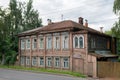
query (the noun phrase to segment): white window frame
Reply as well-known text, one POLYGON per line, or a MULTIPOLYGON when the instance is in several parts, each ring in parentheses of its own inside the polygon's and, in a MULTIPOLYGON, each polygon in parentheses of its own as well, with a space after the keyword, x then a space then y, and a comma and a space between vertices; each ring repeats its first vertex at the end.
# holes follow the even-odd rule
POLYGON ((31 43, 29 38, 27 39, 26 40, 26 49, 30 49, 30 45, 31 43))
POLYGON ((60 36, 54 36, 54 49, 58 50, 59 48, 60 50, 60 36), (58 41, 57 39, 58 37, 58 41))
POLYGON ((37 38, 34 37, 32 40, 32 49, 37 49, 37 38), (36 42, 35 41, 36 38, 36 42), (35 46, 36 43, 36 47, 35 46))
POLYGON ((47 60, 47 67, 52 67, 52 62, 52 57, 48 57, 47 58, 46 62, 47 60), (50 58, 51 60, 48 60, 50 58))
POLYGON ((82 35, 78 35, 80 36, 75 35, 73 39, 73 47, 76 48, 84 48, 84 36, 82 35), (80 47, 80 41, 79 40, 81 36, 83 40, 83 47, 80 47), (76 36, 78 39, 78 45, 79 46, 75 47, 75 40, 76 36))
POLYGON ((37 57, 33 56, 35 57, 32 57, 32 66, 36 66, 37 64, 37 57))
POLYGON ((64 57, 63 60, 63 64, 63 68, 69 68, 70 65, 68 64, 70 64, 69 59, 68 57, 64 57), (68 59, 68 61, 65 61, 64 59, 68 59), (64 63, 67 63, 68 66, 64 66, 67 65, 64 63))
POLYGON ((21 41, 21 45, 19 46, 21 46, 21 50, 24 50, 25 48, 25 39, 24 39, 19 40, 21 41))
POLYGON ((61 48, 65 49, 69 49, 69 35, 62 35, 62 44, 63 42, 62 46, 64 47, 61 48), (66 36, 67 38, 65 41, 66 36))
POLYGON ((52 49, 52 36, 48 36, 47 39, 47 49, 52 49), (50 37, 50 42, 49 40, 50 37))
POLYGON ((55 57, 54 60, 54 66, 56 67, 60 67, 60 59, 59 57, 55 57), (55 60, 58 59, 59 59, 59 60, 55 60))
POLYGON ((26 65, 30 65, 30 57, 26 57, 26 65))
POLYGON ((39 38, 39 49, 44 49, 44 38, 45 37, 41 36, 39 38), (43 41, 40 40, 43 39, 43 41), (41 47, 41 45, 42 45, 42 46, 41 47))
POLYGON ((20 58, 20 64, 23 65, 25 64, 25 58, 26 57, 22 56, 20 58))
POLYGON ((39 57, 39 64, 40 66, 44 66, 44 57, 39 57), (43 60, 40 59, 43 58, 43 60), (41 65, 41 63, 42 63, 42 64, 41 65))

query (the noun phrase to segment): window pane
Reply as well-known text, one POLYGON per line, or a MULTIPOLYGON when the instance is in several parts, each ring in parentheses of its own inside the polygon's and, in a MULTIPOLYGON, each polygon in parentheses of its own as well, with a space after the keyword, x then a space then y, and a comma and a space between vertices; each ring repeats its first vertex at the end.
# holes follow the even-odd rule
POLYGON ((52 66, 52 63, 51 58, 47 58, 47 66, 50 67, 52 66))
POLYGON ((47 42, 47 49, 51 49, 52 47, 52 38, 50 37, 48 37, 47 42))
POLYGON ((25 49, 25 41, 23 40, 21 40, 21 49, 25 49))
POLYGON ((80 37, 79 40, 79 47, 82 48, 83 48, 83 37, 80 37))
POLYGON ((27 39, 26 42, 26 48, 29 49, 30 49, 30 39, 27 39))
POLYGON ((44 58, 42 56, 40 59, 40 65, 44 65, 44 58))
POLYGON ((69 59, 68 58, 64 58, 63 60, 64 62, 63 66, 65 67, 63 68, 69 68, 69 59))
POLYGON ((34 37, 33 42, 32 48, 35 49, 37 48, 37 39, 35 38, 34 37))
POLYGON ((40 49, 43 49, 43 38, 40 38, 40 49))
POLYGON ((55 67, 59 67, 60 65, 60 59, 59 58, 55 58, 55 67))
POLYGON ((75 37, 75 48, 78 48, 78 39, 79 38, 75 37))

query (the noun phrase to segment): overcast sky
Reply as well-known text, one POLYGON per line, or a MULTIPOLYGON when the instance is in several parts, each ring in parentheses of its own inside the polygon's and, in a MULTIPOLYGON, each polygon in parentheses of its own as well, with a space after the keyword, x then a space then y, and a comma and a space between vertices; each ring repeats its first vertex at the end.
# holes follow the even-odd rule
MULTIPOLYGON (((117 17, 113 12, 113 4, 114 0, 33 0, 33 6, 35 10, 36 8, 39 12, 41 19, 42 17, 43 25, 47 25, 47 18, 52 19, 53 22, 58 22, 62 20, 68 20, 72 20, 78 22, 78 17, 83 17, 83 18, 88 20, 89 26, 89 27, 93 28, 97 30, 100 30, 101 25, 102 26, 104 31, 109 30, 110 30, 113 25, 116 20, 117 22, 117 17), (61 17, 61 15, 63 15, 63 19, 61 17)), ((9 0, 0 0, 0 6, 2 6, 6 8, 8 5, 9 4, 9 0)), ((17 0, 20 1, 29 1, 27 0, 17 0)))

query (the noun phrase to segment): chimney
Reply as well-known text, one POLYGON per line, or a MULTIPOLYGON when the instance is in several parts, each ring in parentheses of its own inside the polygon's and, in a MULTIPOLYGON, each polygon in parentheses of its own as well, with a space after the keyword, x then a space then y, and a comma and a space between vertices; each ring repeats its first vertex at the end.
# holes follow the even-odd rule
POLYGON ((48 23, 48 25, 52 23, 52 20, 51 19, 47 19, 48 23))
POLYGON ((89 20, 85 19, 85 27, 88 27, 88 21, 89 20))
POLYGON ((83 18, 81 17, 79 17, 79 22, 82 26, 83 24, 83 18))
POLYGON ((100 32, 103 33, 103 27, 100 27, 100 32))

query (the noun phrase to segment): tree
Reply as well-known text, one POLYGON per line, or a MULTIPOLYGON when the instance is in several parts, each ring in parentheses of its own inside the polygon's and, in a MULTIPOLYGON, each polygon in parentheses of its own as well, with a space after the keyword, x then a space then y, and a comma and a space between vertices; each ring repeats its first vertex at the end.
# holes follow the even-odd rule
POLYGON ((115 22, 112 29, 111 29, 114 35, 118 38, 120 38, 120 0, 114 0, 113 12, 117 15, 118 15, 119 19, 118 17, 118 21, 115 22))
POLYGON ((43 26, 42 25, 42 23, 41 25, 42 21, 39 17, 39 14, 37 10, 34 10, 32 5, 33 1, 31 0, 29 0, 27 4, 26 3, 26 7, 24 11, 24 17, 23 21, 24 19, 23 24, 24 28, 23 26, 24 31, 32 29, 39 27, 43 26))
POLYGON ((33 1, 31 0, 28 1, 28 3, 21 2, 17 2, 17 0, 10 0, 9 6, 10 7, 6 9, 2 9, 0 6, 0 61, 2 61, 2 64, 14 64, 18 50, 18 39, 17 34, 23 31, 31 29, 42 26, 42 22, 40 18, 39 19, 39 15, 38 11, 33 9, 32 4, 33 1))

